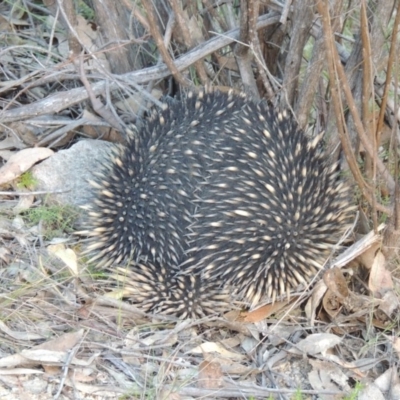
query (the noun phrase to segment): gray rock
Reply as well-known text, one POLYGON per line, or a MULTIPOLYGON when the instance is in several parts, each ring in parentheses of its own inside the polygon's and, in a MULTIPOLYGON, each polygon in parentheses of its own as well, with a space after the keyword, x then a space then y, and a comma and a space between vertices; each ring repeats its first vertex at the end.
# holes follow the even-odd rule
POLYGON ((90 201, 93 196, 93 191, 88 181, 94 178, 94 173, 100 171, 102 167, 102 161, 110 157, 111 151, 115 144, 98 140, 80 140, 69 149, 59 151, 49 158, 39 164, 32 169, 33 176, 37 180, 38 184, 34 190, 50 192, 44 196, 47 202, 56 203, 62 205, 78 206, 86 204, 90 201))

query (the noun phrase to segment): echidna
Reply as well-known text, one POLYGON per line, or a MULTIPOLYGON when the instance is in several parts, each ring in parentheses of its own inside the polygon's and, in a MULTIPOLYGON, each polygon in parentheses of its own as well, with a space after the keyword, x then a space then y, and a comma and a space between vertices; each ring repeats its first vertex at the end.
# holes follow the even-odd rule
POLYGON ((175 103, 161 111, 155 111, 142 127, 128 132, 127 145, 116 150, 113 158, 105 163, 101 176, 93 183, 98 192, 89 217, 88 228, 83 232, 90 237, 89 250, 100 267, 107 268, 115 279, 122 281, 132 300, 146 310, 192 317, 202 316, 229 307, 232 296, 244 299, 254 307, 263 296, 274 298, 309 280, 317 273, 350 223, 352 212, 347 189, 339 179, 336 166, 321 149, 320 138, 309 139, 285 112, 277 113, 264 102, 253 102, 244 95, 206 91, 197 95, 189 94, 183 103, 175 103))

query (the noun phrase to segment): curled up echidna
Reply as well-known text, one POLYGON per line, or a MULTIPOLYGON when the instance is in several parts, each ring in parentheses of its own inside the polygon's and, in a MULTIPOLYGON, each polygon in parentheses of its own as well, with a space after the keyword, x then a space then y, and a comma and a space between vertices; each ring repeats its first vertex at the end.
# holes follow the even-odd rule
POLYGON ((277 113, 264 102, 255 103, 243 95, 203 92, 198 95, 189 95, 183 103, 173 104, 161 111, 155 111, 139 130, 129 131, 126 147, 117 147, 111 160, 105 162, 101 175, 93 184, 97 190, 97 197, 89 213, 87 229, 83 233, 90 237, 88 250, 99 267, 106 268, 121 285, 130 299, 145 310, 187 317, 197 317, 225 310, 235 297, 255 306, 264 295, 272 298, 287 293, 299 284, 309 282, 322 267, 333 248, 350 224, 352 211, 346 186, 339 180, 337 168, 322 151, 319 138, 309 139, 286 113, 277 113))

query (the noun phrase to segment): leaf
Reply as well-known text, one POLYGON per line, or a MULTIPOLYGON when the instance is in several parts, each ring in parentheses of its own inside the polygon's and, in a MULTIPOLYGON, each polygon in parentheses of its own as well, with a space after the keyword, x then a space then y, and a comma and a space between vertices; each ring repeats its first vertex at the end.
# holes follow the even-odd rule
POLYGON ((49 245, 47 248, 48 251, 56 256, 61 259, 70 270, 74 276, 78 276, 79 272, 78 268, 77 257, 75 253, 72 249, 67 249, 64 245, 60 243, 60 244, 49 245))
POLYGON ((297 299, 298 297, 297 295, 289 300, 278 301, 270 304, 265 305, 247 313, 244 316, 244 322, 255 323, 253 322, 258 322, 278 312, 290 303, 297 299))
POLYGON ((7 162, 7 163, 0 168, 0 185, 4 184, 11 181, 15 179, 25 172, 36 163, 51 156, 54 152, 50 149, 44 148, 30 148, 28 149, 24 149, 12 155, 7 162))
POLYGON ((202 388, 211 389, 216 389, 220 388, 224 386, 223 375, 221 366, 218 362, 214 361, 209 361, 205 360, 200 363, 199 367, 198 386, 202 388))
POLYGON ((385 258, 382 252, 378 251, 374 259, 371 270, 369 279, 368 286, 371 291, 376 297, 381 298, 383 293, 387 289, 393 289, 393 283, 390 271, 387 270, 385 266, 385 258))
POLYGON ((295 354, 301 354, 306 353, 310 355, 315 355, 321 353, 323 356, 327 350, 341 343, 342 339, 338 336, 332 334, 326 333, 318 333, 310 335, 306 338, 297 343, 296 348, 294 347, 289 350, 290 353, 295 354))
POLYGON ((25 332, 20 332, 11 330, 4 322, 0 320, 0 330, 2 331, 11 337, 17 340, 22 340, 27 341, 43 339, 45 338, 41 335, 35 333, 25 332))
POLYGON ((236 359, 242 359, 246 357, 238 353, 231 352, 227 350, 218 344, 214 342, 205 342, 200 345, 192 349, 190 352, 196 354, 206 353, 210 353, 214 352, 222 355, 229 358, 236 359))

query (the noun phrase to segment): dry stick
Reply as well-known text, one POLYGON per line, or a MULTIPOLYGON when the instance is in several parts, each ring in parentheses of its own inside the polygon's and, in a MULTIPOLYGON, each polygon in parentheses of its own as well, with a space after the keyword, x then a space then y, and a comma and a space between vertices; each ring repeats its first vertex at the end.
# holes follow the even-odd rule
POLYGON ((255 0, 249 9, 249 33, 251 46, 253 50, 255 55, 255 59, 262 82, 268 97, 271 101, 275 96, 275 91, 268 76, 267 72, 269 72, 263 56, 256 27, 257 20, 259 12, 259 2, 255 0))
MULTIPOLYGON (((400 122, 400 109, 396 108, 395 103, 390 97, 387 100, 386 105, 386 109, 389 114, 393 114, 395 121, 392 121, 394 125, 399 122, 400 122)), ((376 82, 375 87, 375 91, 379 97, 380 98, 376 98, 376 103, 380 106, 384 93, 384 88, 383 90, 380 86, 380 81, 378 77, 376 77, 375 80, 376 82)))
MULTIPOLYGON (((3 123, 18 121, 29 118, 36 117, 40 115, 58 112, 88 99, 88 93, 85 88, 81 87, 58 93, 39 101, 10 110, 0 112, 0 118, 3 123)), ((198 46, 184 55, 175 60, 176 67, 181 71, 186 69, 196 61, 230 44, 234 41, 238 39, 239 29, 235 28, 219 36, 214 37, 198 46)), ((127 81, 133 81, 139 84, 144 84, 157 79, 162 79, 172 74, 166 65, 158 65, 137 71, 120 75, 127 81)), ((258 19, 257 25, 257 29, 265 28, 278 22, 280 18, 276 15, 272 16, 264 15, 258 19)), ((92 85, 93 94, 98 95, 102 93, 106 85, 103 80, 92 85)), ((117 82, 110 82, 110 90, 117 88, 117 82)))
MULTIPOLYGON (((165 29, 164 38, 164 43, 165 47, 168 47, 170 43, 172 36, 173 30, 176 20, 175 16, 172 12, 171 15, 170 15, 165 29)), ((159 58, 158 64, 162 63, 162 59, 160 55, 159 58)))
POLYGON ((61 190, 41 191, 25 192, 5 191, 0 191, 0 195, 5 196, 21 196, 40 195, 55 194, 59 194, 66 193, 71 191, 71 189, 61 189, 61 190))
POLYGON ((244 0, 240 2, 241 15, 240 13, 240 28, 239 41, 235 47, 235 56, 244 88, 245 91, 250 93, 255 99, 259 99, 259 95, 251 64, 252 60, 252 55, 249 50, 249 46, 251 39, 250 31, 255 24, 251 22, 256 12, 258 13, 258 0, 244 0))
MULTIPOLYGON (((306 73, 302 81, 297 98, 297 103, 295 107, 295 115, 297 116, 299 127, 304 130, 308 123, 308 118, 315 99, 318 99, 318 95, 316 96, 321 80, 321 73, 325 64, 325 47, 323 31, 318 21, 314 21, 314 24, 311 33, 315 39, 315 43, 312 51, 312 55, 307 65, 306 73)), ((335 0, 330 3, 331 14, 334 16, 340 15, 342 10, 342 0, 335 0)), ((337 36, 337 32, 340 28, 341 18, 335 18, 331 21, 332 25, 332 29, 337 36)))
POLYGON ((290 8, 292 1, 293 0, 286 0, 286 2, 283 8, 280 20, 281 25, 282 24, 286 24, 288 13, 289 15, 290 8))
MULTIPOLYGON (((259 397, 266 398, 272 394, 293 394, 298 393, 298 389, 267 388, 269 387, 250 385, 235 385, 231 384, 230 387, 225 387, 217 389, 194 388, 189 386, 178 388, 176 386, 168 385, 163 386, 165 390, 170 390, 170 393, 177 393, 181 396, 189 396, 199 398, 242 398, 259 397)), ((334 390, 309 390, 301 389, 301 393, 305 395, 331 396, 338 395, 344 396, 344 391, 334 390)))
MULTIPOLYGON (((166 48, 169 46, 171 39, 176 20, 175 13, 170 13, 165 30, 164 35, 164 45, 166 48)), ((146 92, 151 93, 153 88, 157 81, 150 81, 147 86, 146 89, 141 92, 139 90, 139 85, 135 84, 133 85, 135 89, 139 91, 145 98, 146 92)), ((141 105, 137 113, 140 117, 146 111, 146 107, 141 99, 141 105)), ((160 54, 158 56, 157 65, 162 65, 162 58, 160 54)), ((152 101, 154 102, 154 98, 152 101)))
POLYGON ((249 47, 246 45, 250 43, 250 17, 253 13, 255 2, 251 0, 244 0, 246 1, 241 1, 240 5, 241 9, 240 20, 240 26, 239 43, 236 44, 236 54, 240 57, 244 58, 248 55, 249 51, 249 47))
POLYGON ((75 29, 77 26, 77 17, 74 6, 74 2, 71 0, 57 0, 58 8, 61 13, 61 23, 68 33, 68 40, 70 55, 72 57, 77 57, 83 47, 78 34, 75 29))
MULTIPOLYGON (((169 0, 170 3, 176 18, 177 24, 181 31, 184 42, 187 48, 189 49, 193 48, 193 42, 191 34, 188 28, 188 23, 185 19, 183 15, 177 0, 169 0)), ((209 81, 203 62, 199 60, 194 63, 194 65, 201 81, 202 85, 208 85, 209 81)))
POLYGON ((63 366, 62 367, 62 371, 63 371, 56 394, 54 395, 53 399, 57 400, 59 397, 64 387, 68 374, 71 363, 77 352, 82 345, 83 341, 83 339, 81 339, 81 341, 71 349, 69 349, 66 353, 67 357, 63 366))
POLYGON ((263 56, 259 39, 257 31, 256 30, 251 41, 251 45, 255 55, 255 59, 262 82, 267 94, 268 98, 272 101, 275 97, 275 95, 281 85, 277 80, 270 72, 267 67, 263 56))
MULTIPOLYGON (((56 81, 60 83, 66 80, 72 81, 77 78, 75 71, 69 63, 67 67, 71 70, 65 70, 57 71, 57 70, 50 72, 49 69, 45 70, 36 70, 28 74, 23 77, 7 82, 0 82, 0 93, 9 91, 10 89, 13 90, 19 86, 23 86, 22 87, 21 91, 17 92, 12 101, 18 98, 23 92, 32 88, 42 86, 49 83, 53 83, 56 81), (35 78, 36 75, 44 76, 36 79, 35 78)), ((7 109, 12 105, 8 102, 7 109)), ((59 69, 64 68, 59 66, 54 69, 59 69)), ((35 97, 33 93, 30 96, 35 97)), ((6 107, 2 110, 5 111, 6 107)))
POLYGON ((314 45, 311 57, 307 64, 306 70, 306 74, 301 84, 296 106, 295 107, 295 114, 297 117, 299 127, 304 130, 308 124, 308 118, 315 99, 321 77, 321 72, 323 69, 325 61, 325 50, 324 39, 321 28, 320 34, 314 45))
MULTIPOLYGON (((397 180, 394 199, 392 199, 392 203, 394 204, 393 213, 388 223, 383 235, 383 252, 387 260, 392 260, 393 256, 397 256, 398 254, 400 234, 400 190, 399 183, 397 180)), ((392 141, 391 148, 393 149, 394 159, 394 176, 398 177, 399 175, 398 155, 397 151, 398 147, 397 124, 396 122, 398 117, 397 111, 394 116, 394 120, 392 132, 392 141)), ((396 42, 393 38, 397 38, 398 26, 400 22, 398 16, 400 13, 400 2, 398 7, 393 34, 389 59, 388 64, 389 62, 390 67, 394 64, 394 60, 391 60, 392 50, 396 48, 396 42)), ((397 67, 397 71, 394 74, 394 110, 398 110, 398 76, 399 70, 397 67)), ((397 61, 396 65, 399 65, 400 57, 397 52, 397 61)), ((385 95, 383 99, 387 99, 385 95)))
MULTIPOLYGON (((38 79, 39 80, 43 78, 37 78, 37 75, 39 75, 45 72, 44 70, 35 70, 17 79, 13 79, 12 81, 6 81, 0 82, 0 94, 14 89, 15 87, 20 86, 24 86, 27 81, 31 80, 35 80, 35 83, 38 79)), ((0 58, 3 56, 4 52, 0 52, 0 58)), ((11 49, 13 48, 9 47, 7 49, 8 51, 13 50, 11 49)), ((20 46, 15 46, 15 49, 19 47, 20 46)), ((51 54, 53 55, 55 54, 50 52, 49 55, 51 54)))
POLYGON ((340 91, 337 82, 334 55, 335 55, 333 47, 336 44, 332 43, 332 32, 330 22, 331 24, 328 6, 327 4, 323 5, 323 1, 317 0, 317 9, 322 18, 322 26, 324 33, 325 45, 325 49, 327 57, 330 80, 331 80, 330 85, 331 95, 341 141, 344 152, 350 168, 354 176, 360 187, 364 187, 365 186, 362 175, 359 170, 354 156, 351 150, 351 146, 346 129, 346 126, 343 117, 342 106, 340 100, 340 91))
MULTIPOLYGON (((93 53, 90 48, 86 46, 80 39, 74 27, 77 26, 76 19, 76 14, 74 10, 74 5, 72 0, 57 0, 58 5, 63 19, 63 24, 68 30, 68 38, 70 53, 70 58, 75 59, 73 58, 79 57, 82 47, 87 54, 97 61, 98 65, 102 65, 97 58, 96 53, 93 53)), ((111 47, 108 47, 111 42, 107 42, 102 48, 104 52, 114 49, 111 47)), ((114 48, 123 47, 119 42, 114 48)), ((47 2, 52 4, 55 2, 52 0, 47 0, 47 2)), ((131 40, 123 43, 130 43, 135 41, 131 40)))
MULTIPOLYGON (((384 87, 384 93, 383 93, 378 122, 376 130, 377 143, 380 143, 380 137, 382 130, 387 102, 389 94, 389 87, 390 87, 392 71, 398 46, 397 43, 397 37, 398 29, 400 22, 400 2, 398 2, 396 13, 395 21, 394 23, 389 54, 388 65, 387 63, 386 79, 384 87)), ((397 113, 394 113, 396 118, 397 121, 397 113)))
MULTIPOLYGON (((131 10, 131 14, 135 16, 135 17, 144 28, 145 30, 150 31, 150 30, 147 19, 143 16, 137 4, 132 2, 128 0, 122 0, 124 4, 125 7, 129 10, 131 10)), ((132 32, 131 28, 128 32, 132 32)))
MULTIPOLYGON (((355 108, 354 100, 352 98, 348 83, 342 67, 340 61, 333 39, 333 35, 330 23, 329 9, 327 0, 317 0, 317 9, 322 18, 326 46, 326 50, 330 79, 331 83, 330 87, 335 114, 338 126, 339 134, 344 154, 354 177, 359 187, 362 191, 368 202, 372 205, 373 201, 370 197, 370 191, 367 184, 364 180, 359 169, 354 155, 352 151, 350 141, 343 116, 343 111, 340 99, 338 81, 342 83, 348 103, 357 127, 360 123, 362 131, 362 126, 355 108)), ((386 213, 390 213, 390 209, 378 203, 376 208, 386 213)), ((373 154, 370 145, 364 138, 365 143, 364 147, 369 149, 369 153, 373 154)))
POLYGON ((97 120, 95 124, 92 119, 88 119, 83 117, 76 120, 72 120, 67 123, 64 120, 64 125, 60 128, 54 131, 46 136, 40 140, 35 144, 36 147, 40 147, 49 144, 48 147, 52 148, 60 141, 65 138, 68 133, 72 130, 77 128, 83 125, 98 125, 105 126, 109 127, 106 122, 98 121, 97 120))
MULTIPOLYGON (((27 92, 34 98, 38 98, 34 93, 30 91, 30 88, 37 85, 32 84, 24 85, 22 83, 30 78, 33 79, 36 74, 44 73, 44 71, 35 71, 24 77, 17 80, 15 78, 12 82, 13 85, 1 82, 0 84, 5 88, 2 90, 0 90, 0 93, 11 89, 14 87, 22 85, 23 89, 19 90, 8 102, 4 107, 2 113, 1 111, 0 116, 9 108, 13 105, 17 98, 19 98, 23 93, 27 92)), ((45 49, 36 46, 24 45, 22 46, 9 46, 4 50, 0 52, 0 59, 5 52, 11 51, 15 48, 16 49, 26 48, 38 51, 43 53, 45 49)), ((58 57, 61 61, 61 57, 51 53, 53 57, 58 57)), ((15 121, 19 121, 18 117, 15 121)), ((2 122, 8 122, 3 120, 2 120, 2 122)))
POLYGON ((75 64, 79 72, 80 78, 87 91, 92 105, 95 112, 107 121, 112 126, 117 130, 121 130, 122 126, 112 113, 102 103, 95 95, 85 74, 83 64, 83 52, 79 57, 79 58, 74 60, 74 64, 75 64))
POLYGON ((298 84, 302 60, 303 58, 304 48, 309 37, 313 23, 314 16, 313 7, 313 0, 304 0, 295 2, 293 13, 293 29, 291 33, 291 38, 287 55, 285 61, 283 76, 282 89, 280 95, 279 104, 280 108, 293 107, 295 96, 299 86, 298 84))
POLYGON ((48 53, 46 58, 45 65, 48 65, 50 60, 51 49, 53 45, 54 37, 58 20, 59 16, 60 9, 61 8, 57 7, 56 13, 54 17, 53 25, 52 26, 48 44, 48 53))
POLYGON ((375 114, 370 112, 369 100, 375 97, 374 93, 371 94, 371 89, 373 89, 373 78, 371 62, 372 58, 371 51, 371 46, 368 27, 368 20, 366 10, 365 0, 362 0, 360 17, 361 21, 361 33, 363 57, 363 77, 362 88, 363 92, 362 97, 363 108, 362 106, 363 120, 365 121, 364 128, 373 148, 373 156, 371 159, 367 153, 366 158, 366 166, 372 164, 372 171, 366 170, 367 177, 370 177, 372 182, 371 193, 371 198, 372 202, 371 206, 374 231, 377 232, 378 225, 377 216, 375 191, 376 185, 376 171, 377 145, 374 133, 375 129, 371 129, 370 124, 375 125, 375 114))
POLYGON ((158 49, 165 63, 171 72, 176 81, 185 87, 190 86, 190 82, 185 79, 176 66, 174 62, 170 56, 167 49, 164 44, 163 38, 159 32, 157 22, 154 13, 154 9, 152 4, 152 0, 144 0, 142 3, 146 11, 151 35, 155 41, 158 49))
MULTIPOLYGON (((396 185, 394 203, 394 213, 389 222, 388 227, 384 234, 384 245, 388 246, 392 243, 396 244, 396 248, 392 247, 395 252, 398 248, 399 244, 400 231, 399 226, 400 228, 400 186, 398 181, 396 181, 396 185)), ((398 152, 397 154, 398 145, 397 126, 394 126, 392 136, 393 134, 393 147, 395 171, 395 176, 398 177, 399 175, 398 152)), ((397 103, 398 95, 398 70, 395 76, 395 84, 394 101, 397 110, 398 107, 398 101, 397 103)))
MULTIPOLYGON (((337 52, 336 48, 333 45, 332 50, 333 60, 335 64, 335 68, 338 75, 338 80, 342 83, 344 92, 352 118, 353 118, 357 133, 365 149, 371 158, 374 156, 374 150, 365 133, 363 127, 362 122, 358 113, 357 108, 355 104, 347 78, 337 52)), ((383 162, 377 157, 377 167, 381 175, 386 181, 388 185, 389 191, 393 194, 395 186, 395 183, 393 178, 390 174, 383 162)), ((327 39, 331 42, 332 41, 331 37, 327 39)), ((322 3, 318 3, 318 6, 322 3)))
MULTIPOLYGON (((170 322, 175 322, 179 320, 174 317, 166 315, 155 315, 151 313, 147 313, 134 306, 127 303, 123 301, 115 299, 101 295, 96 295, 95 297, 94 304, 105 306, 114 307, 121 310, 132 313, 130 314, 136 318, 141 317, 149 318, 149 316, 158 320, 170 322)), ((89 301, 93 301, 93 298, 88 295, 82 295, 89 301)))

